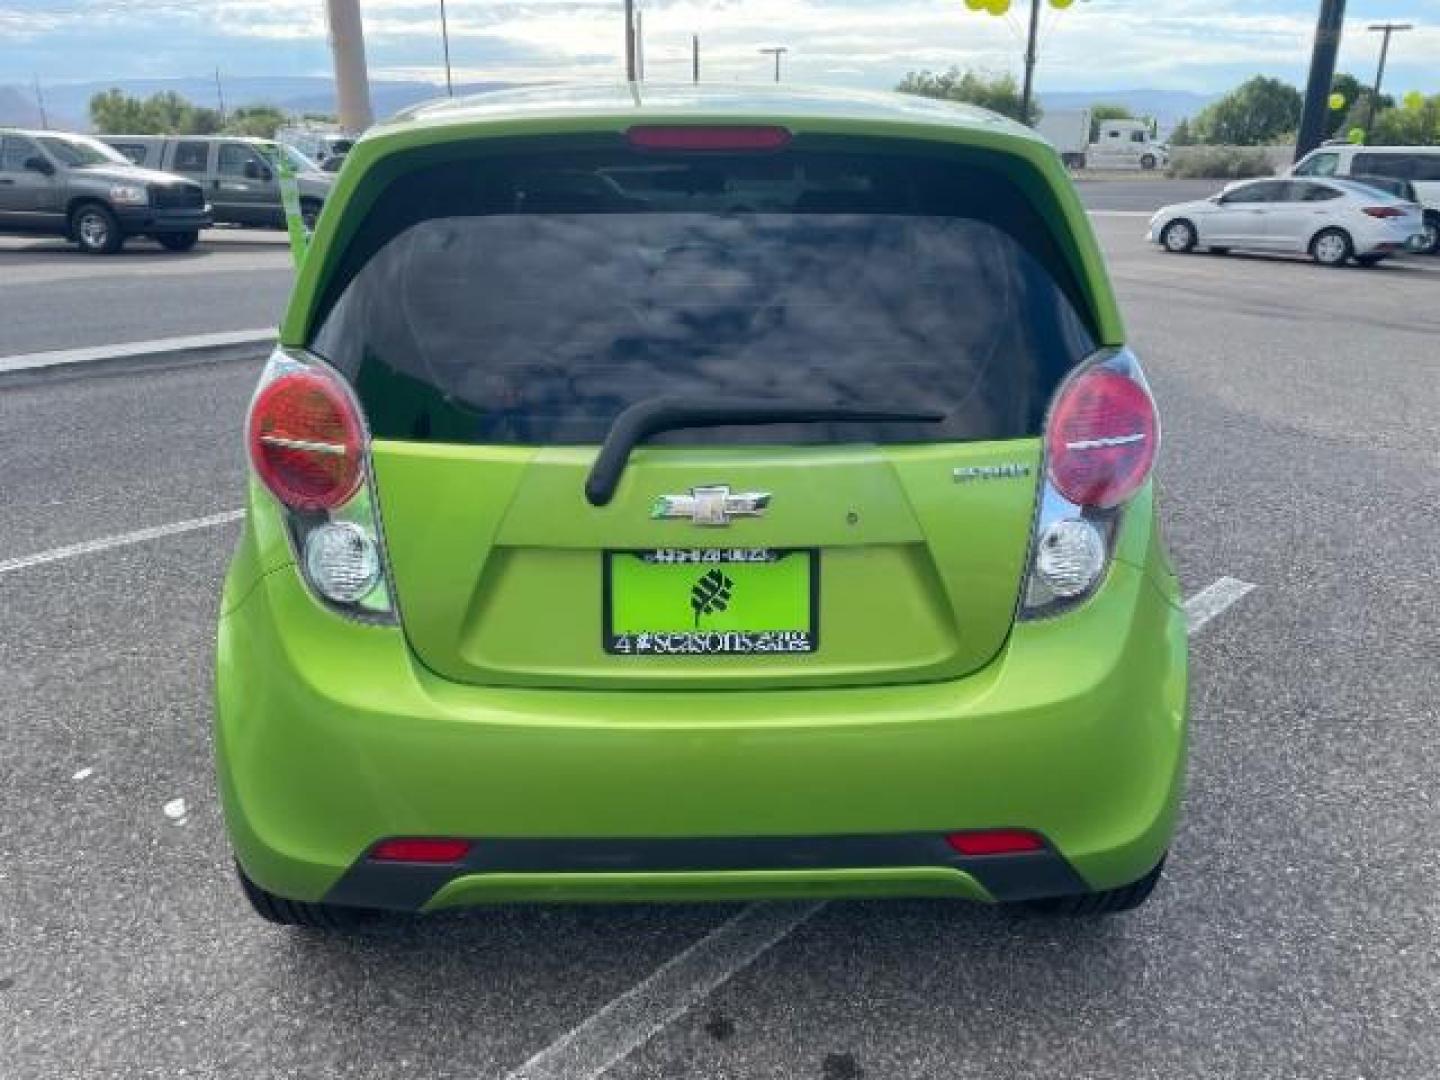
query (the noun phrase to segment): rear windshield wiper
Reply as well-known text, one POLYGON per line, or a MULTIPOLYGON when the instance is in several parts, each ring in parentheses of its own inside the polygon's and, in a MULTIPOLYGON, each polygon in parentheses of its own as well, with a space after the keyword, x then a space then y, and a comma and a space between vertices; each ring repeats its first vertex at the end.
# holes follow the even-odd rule
POLYGON ((674 430, 731 426, 752 426, 789 423, 866 422, 941 423, 947 415, 939 412, 864 409, 812 402, 765 399, 731 399, 709 400, 674 397, 660 397, 639 402, 622 411, 614 420, 584 487, 587 500, 596 507, 607 505, 613 497, 632 449, 656 434, 674 430))

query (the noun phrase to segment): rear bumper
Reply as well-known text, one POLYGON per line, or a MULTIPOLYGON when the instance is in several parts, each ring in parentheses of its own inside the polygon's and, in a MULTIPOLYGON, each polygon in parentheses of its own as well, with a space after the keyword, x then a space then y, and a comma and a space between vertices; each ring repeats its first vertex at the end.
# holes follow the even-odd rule
POLYGON ((127 235, 150 235, 154 234, 194 232, 211 227, 212 219, 209 208, 185 210, 179 209, 158 209, 151 207, 116 208, 116 215, 122 231, 127 235))
POLYGON ((1118 887, 1144 876, 1169 846, 1184 784, 1187 638, 1172 579, 1117 561, 1104 588, 1083 608, 1060 619, 1018 625, 998 659, 970 678, 948 683, 850 689, 729 692, 577 692, 480 688, 442 681, 414 661, 400 630, 352 624, 317 607, 288 565, 273 569, 228 603, 218 637, 216 750, 226 818, 239 862, 258 885, 286 897, 410 910, 513 900, 643 900, 928 895, 998 900, 1118 887), (379 839, 405 836, 463 837, 476 842, 466 863, 442 867, 378 864, 367 857, 379 839), (943 843, 946 832, 1001 827, 1032 829, 1048 840, 1041 853, 962 859, 943 843))

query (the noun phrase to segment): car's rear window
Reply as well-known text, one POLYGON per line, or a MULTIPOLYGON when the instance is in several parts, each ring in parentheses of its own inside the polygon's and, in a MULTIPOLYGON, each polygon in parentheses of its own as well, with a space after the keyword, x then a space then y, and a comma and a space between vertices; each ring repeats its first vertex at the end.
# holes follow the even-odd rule
POLYGON ((1056 384, 1096 346, 1081 292, 1042 217, 1001 170, 937 153, 802 150, 762 155, 659 155, 619 148, 492 154, 411 171, 385 188, 344 251, 327 287, 311 348, 350 378, 378 438, 497 444, 589 444, 602 442, 617 413, 659 395, 707 401, 739 398, 944 412, 943 424, 849 424, 721 429, 668 435, 678 442, 896 442, 1004 439, 1037 434, 1056 384))

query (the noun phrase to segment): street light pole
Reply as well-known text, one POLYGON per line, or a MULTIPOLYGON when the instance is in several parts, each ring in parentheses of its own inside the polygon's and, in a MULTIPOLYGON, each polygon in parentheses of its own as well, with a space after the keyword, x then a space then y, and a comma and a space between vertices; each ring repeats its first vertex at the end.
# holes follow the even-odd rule
POLYGON ((637 79, 635 21, 634 0, 625 0, 625 49, 627 81, 634 83, 637 79))
POLYGON ((453 87, 448 30, 448 24, 445 0, 440 0, 440 15, 442 27, 442 36, 446 77, 447 96, 453 97, 453 87))
POLYGON ((1031 122, 1034 76, 1037 60, 1038 37, 1041 0, 1031 0, 1031 8, 1027 44, 1022 99, 1021 122, 1027 124, 1031 122))
POLYGON ((363 27, 358 0, 326 0, 330 42, 334 61, 339 125, 349 135, 357 135, 373 123, 364 46, 363 27))
POLYGON ((1384 33, 1377 72, 1369 108, 1366 126, 1367 135, 1373 127, 1378 113, 1379 102, 1392 34, 1398 32, 1405 32, 1414 29, 1412 24, 1383 23, 1369 26, 1367 31, 1384 33))
POLYGON ((698 34, 692 34, 692 79, 693 83, 698 85, 700 78, 700 47, 698 34))
POLYGON ((778 84, 781 80, 781 57, 788 52, 788 47, 781 46, 777 47, 762 48, 758 51, 763 54, 770 54, 774 56, 774 81, 778 84))
POLYGON ((1329 111, 1329 100, 1343 28, 1346 0, 1322 0, 1315 38, 1313 54, 1295 155, 1296 162, 1321 144, 1329 111))

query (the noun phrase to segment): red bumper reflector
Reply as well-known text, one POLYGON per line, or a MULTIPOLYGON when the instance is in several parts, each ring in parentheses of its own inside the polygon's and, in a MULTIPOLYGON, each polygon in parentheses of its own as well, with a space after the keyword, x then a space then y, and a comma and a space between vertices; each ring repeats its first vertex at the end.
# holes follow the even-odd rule
POLYGON ((634 147, 651 150, 708 151, 762 151, 783 149, 790 143, 792 136, 788 129, 776 126, 679 126, 645 125, 630 127, 627 132, 628 141, 634 147))
POLYGON ((471 847, 470 842, 464 840, 444 839, 402 838, 382 841, 369 853, 372 861, 443 864, 463 861, 471 847))
POLYGON ((1044 839, 1032 832, 1021 830, 1002 829, 947 834, 946 841, 952 849, 965 856, 980 856, 1032 852, 1044 850, 1044 839))

